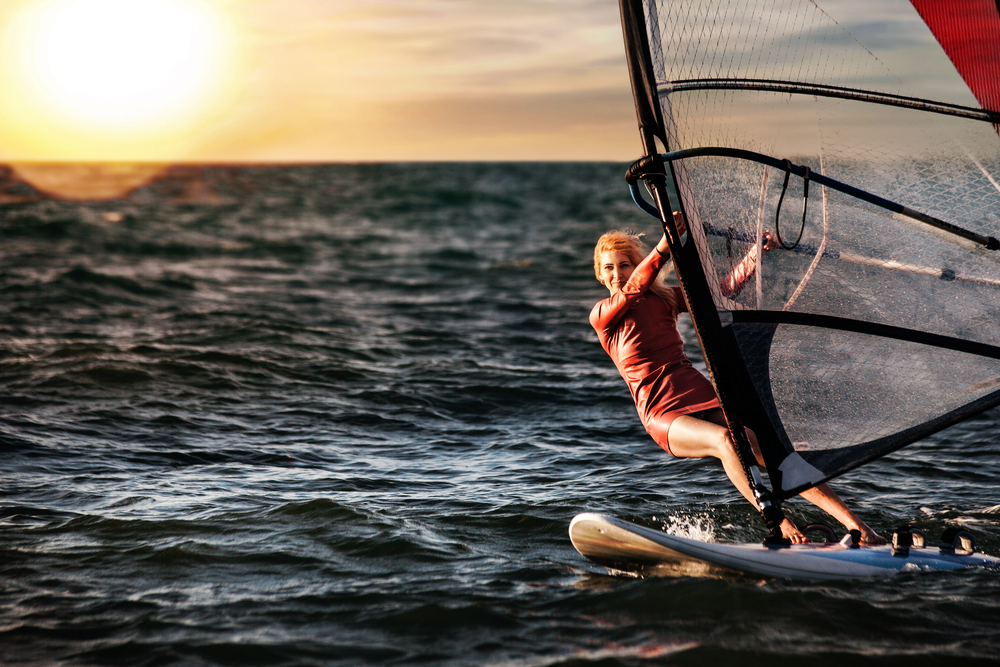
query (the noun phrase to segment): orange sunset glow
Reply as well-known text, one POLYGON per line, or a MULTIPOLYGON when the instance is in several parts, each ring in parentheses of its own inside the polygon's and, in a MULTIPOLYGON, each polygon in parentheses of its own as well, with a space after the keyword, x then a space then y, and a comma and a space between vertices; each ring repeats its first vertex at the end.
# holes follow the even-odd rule
POLYGON ((569 9, 562 3, 413 0, 9 0, 0 6, 0 82, 6 94, 0 100, 0 162, 141 161, 285 162, 290 161, 562 159, 629 159, 638 146, 616 3, 590 2, 569 9))
POLYGON ((23 3, 4 17, 0 78, 7 93, 2 103, 0 156, 24 160, 145 160, 157 154, 169 159, 183 156, 187 135, 223 102, 233 63, 233 40, 224 17, 202 0, 43 0, 23 3))
MULTIPOLYGON (((570 3, 553 0, 98 0, 4 0, 0 10, 0 164, 32 164, 32 181, 56 193, 70 177, 46 165, 66 162, 115 163, 472 160, 631 160, 638 156, 639 143, 616 1, 588 0, 570 3)), ((886 60, 901 77, 924 76, 950 66, 929 38, 899 38, 898 61, 886 60)), ((126 169, 115 167, 116 182, 127 183, 126 169)))

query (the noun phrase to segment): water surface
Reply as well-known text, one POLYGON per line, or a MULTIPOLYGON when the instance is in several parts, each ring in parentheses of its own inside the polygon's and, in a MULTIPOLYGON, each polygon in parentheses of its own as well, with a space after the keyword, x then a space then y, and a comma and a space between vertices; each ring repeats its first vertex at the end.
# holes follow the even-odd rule
MULTIPOLYGON (((568 542, 567 523, 580 511, 598 511, 717 541, 759 540, 764 528, 715 463, 669 459, 643 432, 625 386, 586 321, 590 306, 604 295, 590 268, 593 242, 608 227, 656 228, 629 200, 619 164, 376 164, 364 165, 176 168, 123 199, 87 203, 27 197, 0 210, 0 336, 0 663, 7 665, 520 665, 767 664, 793 659, 818 664, 992 663, 1000 653, 1000 579, 997 572, 913 573, 876 581, 826 584, 775 581, 612 577, 580 557, 568 542)), ((995 410, 843 477, 835 485, 851 506, 882 532, 913 522, 934 538, 949 524, 972 529, 985 553, 1000 555, 1000 411, 995 410)), ((799 521, 831 520, 805 503, 791 502, 789 512, 799 521)), ((700 364, 695 337, 682 319, 689 354, 700 364)))

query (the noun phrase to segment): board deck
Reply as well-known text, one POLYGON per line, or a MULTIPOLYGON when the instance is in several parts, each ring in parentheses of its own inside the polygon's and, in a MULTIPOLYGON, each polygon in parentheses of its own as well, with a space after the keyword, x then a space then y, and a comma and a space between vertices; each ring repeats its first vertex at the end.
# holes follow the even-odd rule
POLYGON ((911 548, 907 557, 893 556, 891 546, 866 546, 854 547, 840 543, 812 543, 772 549, 760 543, 734 544, 711 543, 675 536, 605 515, 584 513, 572 519, 569 530, 572 545, 585 557, 612 570, 639 573, 660 569, 666 574, 693 576, 719 576, 727 571, 769 577, 820 580, 845 580, 889 575, 897 572, 951 570, 972 567, 988 567, 1000 569, 1000 559, 982 554, 956 555, 943 553, 936 547, 911 548))

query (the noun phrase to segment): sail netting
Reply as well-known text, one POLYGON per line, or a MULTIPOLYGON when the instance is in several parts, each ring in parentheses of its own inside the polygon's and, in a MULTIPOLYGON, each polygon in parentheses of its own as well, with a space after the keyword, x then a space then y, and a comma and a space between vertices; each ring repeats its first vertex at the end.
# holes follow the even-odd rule
POLYGON ((632 8, 642 8, 661 126, 656 132, 670 160, 679 151, 690 151, 671 163, 676 186, 720 322, 733 335, 716 340, 701 338, 704 346, 734 341, 738 369, 709 366, 715 382, 728 382, 729 406, 758 434, 777 498, 834 476, 1000 403, 1000 254, 982 242, 982 237, 1000 236, 1000 140, 996 130, 1000 43, 988 39, 1000 22, 994 0, 913 0, 943 14, 951 43, 942 48, 913 5, 906 1, 806 0, 636 0, 632 8), (762 232, 777 227, 785 247, 758 255, 758 271, 739 294, 726 294, 719 284, 760 242, 762 232), (903 213, 817 183, 823 175, 906 208, 903 213), (949 3, 975 15, 988 36, 962 41, 962 28, 960 13, 946 11, 949 3), (943 230, 909 216, 912 210, 946 223, 943 230), (979 86, 973 94, 963 77, 979 86))

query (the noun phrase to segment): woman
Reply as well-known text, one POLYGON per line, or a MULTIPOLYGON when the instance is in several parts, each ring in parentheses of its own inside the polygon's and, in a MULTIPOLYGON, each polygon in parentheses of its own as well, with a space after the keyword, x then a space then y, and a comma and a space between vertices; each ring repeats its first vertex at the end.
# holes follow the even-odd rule
MULTIPOLYGON (((687 309, 679 288, 670 288, 655 280, 670 257, 665 235, 646 257, 638 235, 612 230, 603 235, 594 250, 595 276, 610 291, 610 296, 594 306, 589 321, 629 387, 645 429, 664 450, 676 457, 714 457, 720 459, 729 478, 747 500, 757 506, 742 468, 712 385, 686 358, 676 323, 677 314, 687 309)), ((803 492, 802 496, 830 514, 848 528, 861 531, 863 544, 884 544, 885 540, 860 520, 825 483, 803 492)), ((720 287, 725 295, 738 293, 756 270, 756 244, 720 287)), ((805 537, 787 517, 781 525, 783 535, 794 543, 807 542, 805 537)), ((747 434, 759 463, 763 463, 754 434, 748 429, 747 434)), ((778 242, 766 232, 764 252, 778 246, 778 242)), ((679 214, 674 214, 678 229, 683 232, 684 223, 679 214)))

